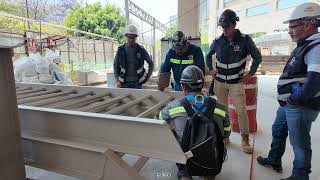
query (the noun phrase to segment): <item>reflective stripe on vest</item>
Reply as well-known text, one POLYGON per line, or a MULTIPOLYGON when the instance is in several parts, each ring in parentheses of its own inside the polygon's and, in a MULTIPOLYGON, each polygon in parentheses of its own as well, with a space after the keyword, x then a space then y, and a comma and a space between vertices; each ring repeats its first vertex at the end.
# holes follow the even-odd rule
POLYGON ((215 76, 224 80, 230 80, 240 78, 240 76, 244 74, 245 70, 243 68, 238 74, 230 75, 215 74, 217 75, 215 76))
POLYGON ((246 58, 245 58, 240 61, 236 63, 229 64, 225 64, 218 61, 216 62, 218 67, 225 68, 223 69, 228 69, 235 68, 241 66, 246 62, 246 58))
POLYGON ((230 123, 228 127, 224 127, 224 131, 231 131, 231 125, 230 123))
MULTIPOLYGON (((287 99, 287 98, 291 96, 291 93, 286 93, 284 94, 279 95, 278 93, 277 98, 277 100, 282 100, 282 101, 287 99)), ((320 92, 319 92, 314 96, 312 97, 319 97, 320 96, 320 92)))
POLYGON ((224 110, 217 108, 214 109, 214 114, 221 115, 219 116, 226 117, 226 112, 224 110))
POLYGON ((141 67, 141 68, 137 70, 137 74, 141 74, 139 73, 143 72, 144 67, 141 67))
POLYGON ((185 64, 183 65, 188 64, 194 64, 194 60, 188 60, 190 59, 186 60, 182 60, 171 58, 170 61, 171 63, 176 64, 185 64))
POLYGON ((124 79, 121 77, 119 77, 118 80, 123 83, 124 83, 124 79))
POLYGON ((280 86, 278 85, 283 85, 292 83, 297 82, 302 83, 307 79, 304 77, 300 78, 296 78, 288 79, 280 79, 278 80, 278 84, 276 85, 280 86))
POLYGON ((161 111, 159 114, 159 119, 162 120, 163 120, 163 116, 161 111))
POLYGON ((127 72, 126 71, 126 69, 120 66, 120 71, 123 73, 127 72))
POLYGON ((176 107, 172 109, 169 110, 169 115, 171 116, 181 113, 186 113, 186 111, 184 107, 183 106, 179 106, 177 107, 176 107))
POLYGON ((143 75, 139 80, 139 83, 143 82, 147 77, 147 72, 145 71, 143 75))

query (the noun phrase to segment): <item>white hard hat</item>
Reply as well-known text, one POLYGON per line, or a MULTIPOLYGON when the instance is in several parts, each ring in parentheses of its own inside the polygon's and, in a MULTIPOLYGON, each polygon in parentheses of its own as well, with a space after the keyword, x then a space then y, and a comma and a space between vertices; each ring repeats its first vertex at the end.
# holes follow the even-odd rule
POLYGON ((132 34, 138 36, 138 30, 136 26, 132 24, 131 24, 127 26, 125 30, 125 35, 130 34, 132 34))
POLYGON ((298 6, 294 9, 289 17, 284 23, 289 23, 289 21, 301 19, 314 19, 319 17, 320 15, 320 8, 319 4, 315 3, 304 3, 298 6))

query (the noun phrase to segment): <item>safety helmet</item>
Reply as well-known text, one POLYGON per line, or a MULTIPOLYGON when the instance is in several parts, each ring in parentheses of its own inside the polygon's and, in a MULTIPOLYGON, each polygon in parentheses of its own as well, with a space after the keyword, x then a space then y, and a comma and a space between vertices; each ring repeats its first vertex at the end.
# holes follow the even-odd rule
POLYGON ((221 15, 219 19, 218 26, 225 26, 229 24, 230 23, 236 23, 234 22, 239 21, 239 18, 236 14, 236 12, 230 9, 226 9, 221 15))
POLYGON ((316 24, 318 24, 319 19, 316 19, 320 17, 320 7, 317 3, 313 3, 309 2, 311 3, 304 3, 298 6, 294 9, 289 17, 284 23, 289 23, 289 21, 296 20, 300 20, 298 19, 305 20, 311 20, 311 23, 316 24))
POLYGON ((125 30, 125 35, 130 34, 138 36, 138 30, 136 26, 132 24, 131 24, 127 26, 125 30))
POLYGON ((188 47, 189 43, 186 37, 182 31, 176 31, 172 36, 172 38, 170 40, 170 47, 173 48, 184 48, 188 47))
POLYGON ((182 84, 187 86, 193 90, 201 90, 204 84, 204 75, 201 69, 194 65, 189 65, 191 66, 187 66, 183 71, 181 75, 180 82, 182 84))

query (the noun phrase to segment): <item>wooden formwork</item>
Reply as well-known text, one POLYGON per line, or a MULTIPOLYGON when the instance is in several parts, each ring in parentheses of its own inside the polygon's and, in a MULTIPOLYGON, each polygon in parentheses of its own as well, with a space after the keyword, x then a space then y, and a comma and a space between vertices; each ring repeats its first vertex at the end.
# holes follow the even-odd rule
POLYGON ((145 179, 138 173, 150 157, 154 158, 182 163, 186 163, 187 155, 184 154, 166 122, 154 118, 166 104, 176 98, 180 97, 183 93, 169 93, 156 91, 81 87, 47 85, 29 84, 17 84, 16 87, 21 126, 24 156, 27 164, 33 166, 85 179, 145 179), (130 167, 121 157, 125 154, 131 154, 141 156, 134 165, 130 167))

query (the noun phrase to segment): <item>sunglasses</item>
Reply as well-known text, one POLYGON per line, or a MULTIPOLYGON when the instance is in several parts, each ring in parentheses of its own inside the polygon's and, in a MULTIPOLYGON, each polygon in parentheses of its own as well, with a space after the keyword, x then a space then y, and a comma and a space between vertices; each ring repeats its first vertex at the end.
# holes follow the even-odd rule
POLYGON ((125 36, 130 39, 135 39, 137 37, 135 36, 127 36, 129 35, 125 36))
POLYGON ((232 25, 229 24, 221 26, 222 29, 226 29, 230 27, 232 25))

